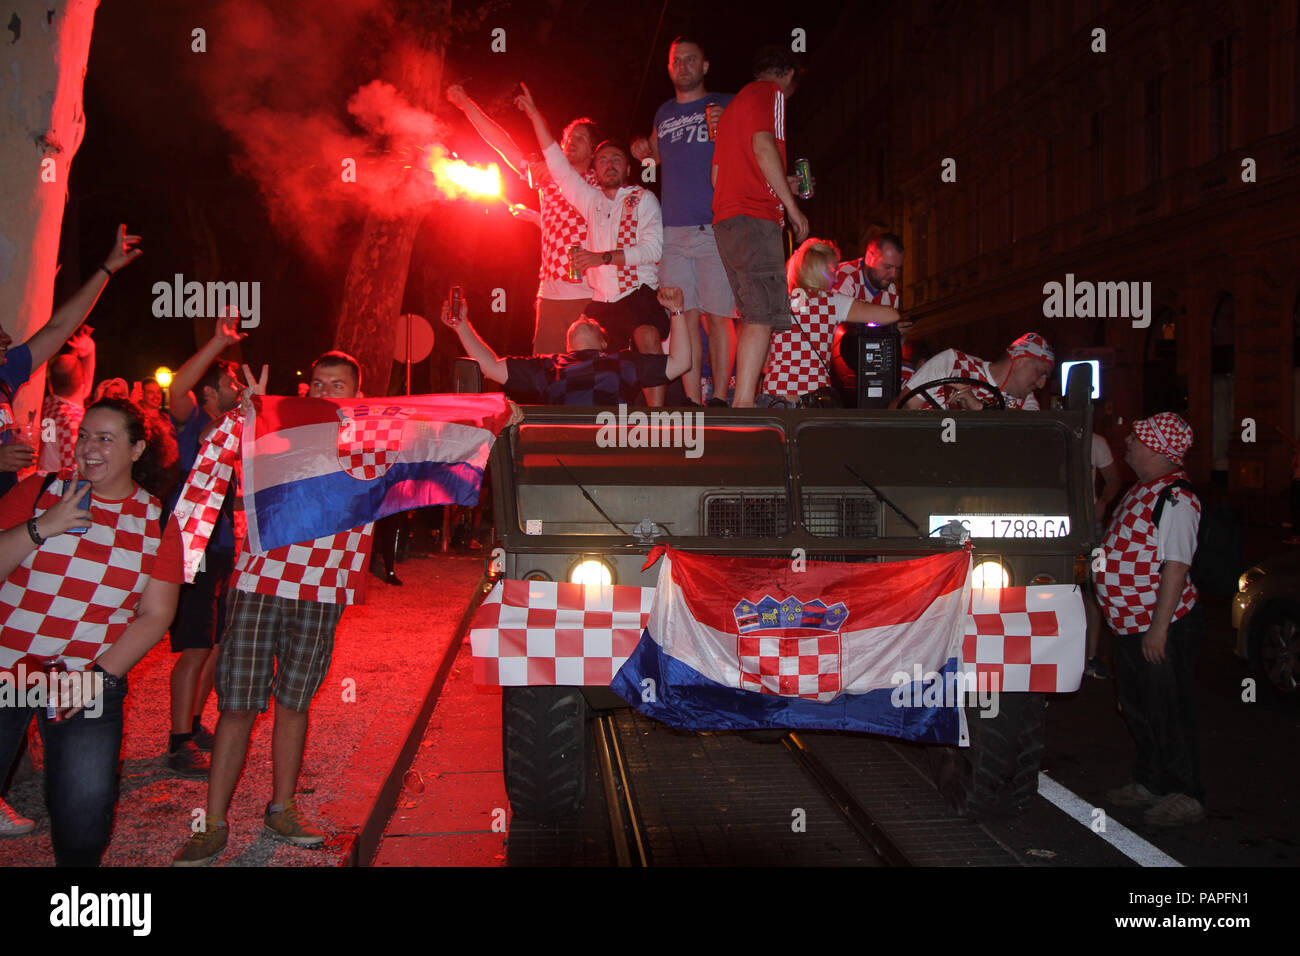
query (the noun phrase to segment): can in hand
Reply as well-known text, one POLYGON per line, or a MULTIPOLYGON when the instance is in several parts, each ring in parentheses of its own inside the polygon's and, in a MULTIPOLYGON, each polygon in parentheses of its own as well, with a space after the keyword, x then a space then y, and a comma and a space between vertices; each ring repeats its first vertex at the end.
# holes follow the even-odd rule
POLYGON ((582 281, 582 273, 578 268, 576 262, 576 256, 582 250, 582 246, 574 244, 568 249, 568 266, 566 274, 564 277, 565 281, 577 283, 582 281))
POLYGON ((59 687, 60 683, 59 674, 67 670, 60 659, 56 659, 45 664, 43 668, 46 684, 45 716, 48 722, 58 722, 60 706, 59 695, 59 687))
POLYGON ((716 142, 717 137, 718 123, 723 110, 722 106, 716 103, 709 103, 705 109, 706 121, 709 139, 716 142))
POLYGON ((797 193, 798 198, 805 199, 813 198, 814 192, 809 161, 805 158, 796 159, 794 172, 798 179, 799 187, 797 193))

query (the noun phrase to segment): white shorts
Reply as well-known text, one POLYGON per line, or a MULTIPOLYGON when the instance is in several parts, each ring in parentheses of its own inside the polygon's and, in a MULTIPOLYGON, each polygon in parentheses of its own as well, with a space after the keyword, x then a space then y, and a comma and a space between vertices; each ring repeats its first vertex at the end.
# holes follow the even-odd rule
POLYGON ((735 314, 735 303, 731 286, 717 248, 712 225, 663 228, 663 247, 659 278, 660 287, 674 286, 683 289, 685 310, 699 309, 712 315, 731 316, 735 314))

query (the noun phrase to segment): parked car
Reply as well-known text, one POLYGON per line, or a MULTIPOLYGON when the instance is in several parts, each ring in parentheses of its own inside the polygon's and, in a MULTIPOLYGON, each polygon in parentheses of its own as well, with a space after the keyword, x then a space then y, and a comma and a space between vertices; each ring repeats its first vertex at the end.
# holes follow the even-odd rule
POLYGON ((1236 654, 1249 662, 1261 692, 1300 701, 1300 549, 1271 557, 1247 569, 1240 577, 1232 608, 1232 623, 1237 632, 1236 654))

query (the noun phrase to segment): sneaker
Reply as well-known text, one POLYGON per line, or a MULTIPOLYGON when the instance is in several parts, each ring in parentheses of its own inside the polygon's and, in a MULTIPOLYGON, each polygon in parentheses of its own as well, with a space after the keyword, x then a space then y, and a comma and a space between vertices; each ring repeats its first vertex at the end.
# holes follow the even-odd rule
POLYGON ((1134 781, 1132 781, 1123 787, 1109 790, 1106 795, 1108 802, 1116 805, 1125 807, 1152 806, 1162 799, 1143 785, 1134 781))
POLYGON ((1163 797, 1152 807, 1145 812, 1143 818, 1146 823, 1159 826, 1178 826, 1200 822, 1205 819, 1206 813, 1204 805, 1196 799, 1181 793, 1171 793, 1163 797))
POLYGON ((193 867, 205 865, 217 856, 227 845, 229 833, 228 827, 214 826, 211 830, 206 829, 195 832, 175 856, 172 865, 178 867, 193 867))
POLYGON ((1087 676, 1098 679, 1112 679, 1113 675, 1103 660, 1099 657, 1093 657, 1087 661, 1084 673, 1087 676))
POLYGON ((200 722, 196 722, 191 738, 198 750, 204 753, 209 753, 212 751, 215 739, 214 734, 210 731, 200 722))
POLYGON ((3 800, 0 800, 0 837, 20 836, 32 832, 35 828, 35 823, 30 819, 23 817, 3 800))
POLYGON ((186 778, 197 779, 208 778, 210 767, 209 758, 203 754, 192 739, 184 741, 177 749, 168 752, 167 765, 173 774, 186 778))
POLYGON ((279 813, 272 813, 268 807, 264 819, 265 829, 278 838, 295 845, 307 847, 320 847, 324 841, 324 835, 306 823, 294 800, 290 800, 279 813))

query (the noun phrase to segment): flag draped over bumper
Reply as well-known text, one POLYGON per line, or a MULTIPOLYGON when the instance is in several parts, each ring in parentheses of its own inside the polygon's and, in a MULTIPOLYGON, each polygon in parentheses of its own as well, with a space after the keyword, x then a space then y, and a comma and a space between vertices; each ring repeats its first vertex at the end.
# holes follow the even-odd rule
POLYGON ((969 599, 969 553, 961 551, 901 562, 859 565, 810 562, 797 571, 784 559, 728 559, 664 549, 653 608, 640 640, 610 687, 644 713, 680 729, 819 728, 876 732, 914 740, 958 742, 962 735, 960 703, 955 693, 924 695, 925 684, 942 690, 946 676, 959 673, 964 618, 969 599))
POLYGON ((249 549, 256 552, 307 541, 366 524, 384 516, 431 504, 477 504, 483 472, 495 437, 509 421, 510 411, 502 393, 491 394, 403 396, 379 399, 327 399, 262 396, 253 398, 254 414, 245 426, 242 457, 249 549))
POLYGON ((861 565, 808 563, 805 572, 792 572, 787 561, 740 560, 671 550, 660 570, 658 587, 586 586, 561 582, 508 580, 497 583, 470 624, 477 684, 493 686, 557 685, 610 686, 654 717, 678 727, 843 726, 951 743, 961 715, 946 705, 959 673, 961 689, 1070 693, 1079 688, 1084 660, 1084 615, 1080 590, 1070 584, 969 590, 964 551, 911 561, 861 565), (953 596, 960 610, 955 652, 949 644, 953 596))

